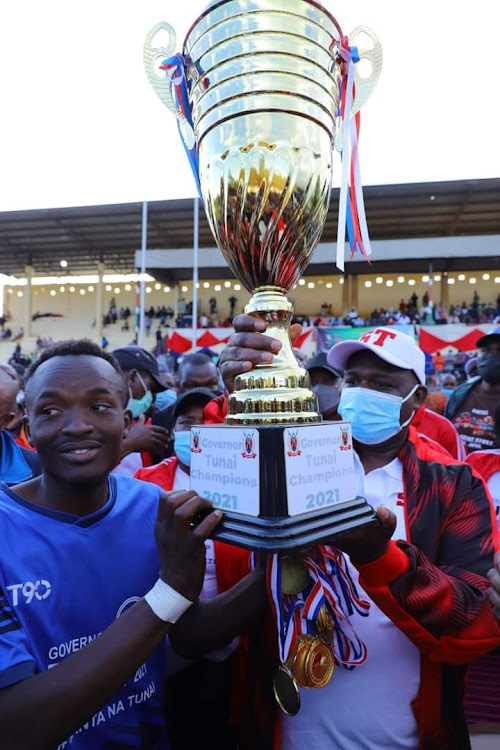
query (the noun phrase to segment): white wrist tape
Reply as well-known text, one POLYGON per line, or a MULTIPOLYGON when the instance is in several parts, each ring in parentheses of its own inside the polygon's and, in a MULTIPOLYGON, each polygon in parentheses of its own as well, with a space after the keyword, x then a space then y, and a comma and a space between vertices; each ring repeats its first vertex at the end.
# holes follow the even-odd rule
POLYGON ((181 616, 194 602, 187 599, 159 578, 153 587, 144 597, 147 603, 153 611, 161 620, 174 624, 181 616))

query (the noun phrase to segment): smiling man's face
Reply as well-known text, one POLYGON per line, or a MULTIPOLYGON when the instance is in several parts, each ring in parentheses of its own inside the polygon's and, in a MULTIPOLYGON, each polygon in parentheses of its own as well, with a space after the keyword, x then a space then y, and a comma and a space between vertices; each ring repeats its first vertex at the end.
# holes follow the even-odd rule
POLYGON ((28 382, 26 393, 30 434, 44 471, 56 479, 67 484, 99 484, 119 459, 123 435, 129 423, 128 413, 124 412, 124 388, 122 379, 110 363, 99 357, 87 355, 54 356, 42 364, 28 382))

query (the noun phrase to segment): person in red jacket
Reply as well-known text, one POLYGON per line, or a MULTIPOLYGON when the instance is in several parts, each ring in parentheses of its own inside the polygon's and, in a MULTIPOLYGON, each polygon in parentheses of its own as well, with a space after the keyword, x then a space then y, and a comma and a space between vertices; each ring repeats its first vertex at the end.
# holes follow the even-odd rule
MULTIPOLYGON (((331 682, 320 690, 303 690, 301 711, 294 717, 278 716, 276 709, 255 717, 253 695, 262 693, 276 667, 276 656, 259 642, 249 654, 249 664, 254 672, 260 655, 260 670, 246 700, 250 716, 244 732, 248 747, 270 748, 273 733, 276 747, 288 750, 317 750, 324 748, 406 748, 410 750, 464 750, 470 747, 461 700, 466 665, 500 645, 500 631, 487 598, 487 571, 491 567, 498 539, 493 509, 483 481, 470 467, 435 449, 412 425, 412 419, 426 399, 424 355, 409 336, 392 329, 376 328, 355 341, 340 342, 328 354, 329 365, 345 372, 338 412, 351 423, 356 455, 357 491, 378 507, 379 526, 369 526, 343 535, 334 541, 345 554, 351 574, 371 602, 369 617, 350 616, 353 625, 368 647, 367 663, 351 671, 337 668, 331 682)), ((221 372, 229 389, 236 375, 254 365, 271 361, 281 344, 263 335, 265 322, 249 316, 238 316, 233 322, 236 331, 221 357, 221 372)), ((220 416, 224 406, 219 400, 217 416, 214 404, 212 417, 220 416)))
MULTIPOLYGON (((189 750, 203 745, 209 736, 215 737, 219 750, 233 750, 236 746, 235 732, 230 720, 231 698, 230 694, 231 674, 234 660, 230 658, 241 642, 239 637, 226 647, 193 662, 182 659, 175 659, 175 654, 170 654, 170 662, 177 663, 175 671, 171 669, 167 684, 167 725, 171 750, 189 750), (192 720, 193 704, 197 712, 196 722, 192 720)), ((172 410, 172 428, 174 432, 174 455, 153 466, 139 470, 135 473, 134 478, 156 484, 166 491, 175 490, 185 490, 190 488, 191 426, 203 424, 203 409, 212 400, 214 393, 206 389, 197 388, 185 391, 180 395, 172 410)), ((206 569, 201 599, 211 598, 228 590, 249 573, 249 551, 209 539, 205 541, 206 553, 206 569)))
POLYGON ((412 426, 420 433, 428 437, 444 449, 454 458, 460 461, 465 461, 465 448, 459 434, 450 420, 434 411, 431 410, 424 404, 415 414, 412 421, 412 426))
MULTIPOLYGON (((496 652, 483 657, 472 665, 468 675, 465 699, 465 706, 467 719, 474 747, 474 742, 481 743, 478 747, 495 749, 500 747, 500 653, 496 652)), ((496 513, 497 523, 500 523, 500 446, 489 450, 475 451, 469 454, 465 462, 481 475, 487 486, 491 496, 496 513)), ((500 404, 495 411, 495 432, 500 436, 500 404)))

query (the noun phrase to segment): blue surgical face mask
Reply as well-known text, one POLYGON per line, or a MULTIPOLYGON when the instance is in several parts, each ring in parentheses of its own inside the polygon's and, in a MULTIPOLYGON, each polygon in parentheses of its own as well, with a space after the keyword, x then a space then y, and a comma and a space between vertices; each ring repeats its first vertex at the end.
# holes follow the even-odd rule
POLYGON ((153 402, 153 396, 150 390, 148 390, 144 381, 138 372, 137 375, 145 391, 144 396, 140 399, 135 399, 132 394, 132 391, 129 384, 129 392, 130 396, 126 408, 131 412, 134 419, 138 418, 149 410, 153 402))
POLYGON ((447 396, 450 397, 453 392, 453 389, 445 388, 441 388, 442 392, 447 396))
POLYGON ((385 442, 396 435, 409 424, 414 415, 415 410, 404 424, 400 424, 401 407, 415 392, 419 386, 417 384, 404 399, 398 396, 370 389, 358 387, 346 387, 342 389, 338 410, 343 420, 350 422, 353 438, 358 442, 369 445, 375 445, 385 442))
POLYGON ((159 411, 165 409, 176 401, 178 396, 176 391, 172 389, 167 389, 167 390, 156 393, 155 406, 156 410, 159 411))
POLYGON ((191 466, 191 431, 174 431, 174 451, 181 463, 187 466, 191 466))

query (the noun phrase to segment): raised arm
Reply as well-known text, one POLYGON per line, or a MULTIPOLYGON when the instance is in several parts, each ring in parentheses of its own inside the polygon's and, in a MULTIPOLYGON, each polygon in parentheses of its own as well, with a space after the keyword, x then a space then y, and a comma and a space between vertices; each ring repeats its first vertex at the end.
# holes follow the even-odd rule
POLYGON ((199 601, 189 609, 172 629, 170 639, 174 650, 182 656, 193 658, 200 657, 212 650, 224 647, 236 636, 242 633, 245 627, 258 617, 263 616, 267 601, 266 576, 264 567, 257 567, 230 590, 211 599, 199 601))
MULTIPOLYGON (((391 540, 384 554, 370 562, 357 564, 360 575, 360 583, 369 595, 386 614, 419 648, 431 660, 452 664, 466 664, 500 645, 500 629, 494 618, 486 593, 488 587, 487 572, 493 562, 494 540, 491 503, 482 481, 471 474, 468 467, 456 465, 456 483, 451 504, 442 523, 434 554, 411 543, 391 540)), ((436 514, 445 512, 436 508, 436 514)))
MULTIPOLYGON (((1 744, 4 749, 19 748, 26 750, 56 746, 89 719, 119 690, 164 638, 172 626, 164 614, 172 611, 172 622, 178 618, 165 600, 159 606, 164 619, 157 615, 145 599, 141 599, 88 645, 50 669, 0 691, 0 726, 1 744)), ((191 492, 174 492, 161 496, 155 528, 155 535, 159 555, 160 579, 191 603, 196 600, 201 590, 205 569, 205 551, 204 542, 220 519, 221 511, 213 511, 193 530, 190 524, 192 517, 202 510, 211 508, 210 503, 191 492)), ((181 601, 179 608, 190 605, 181 601)))

